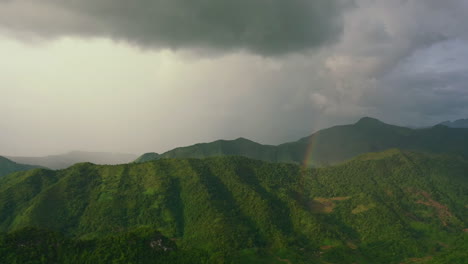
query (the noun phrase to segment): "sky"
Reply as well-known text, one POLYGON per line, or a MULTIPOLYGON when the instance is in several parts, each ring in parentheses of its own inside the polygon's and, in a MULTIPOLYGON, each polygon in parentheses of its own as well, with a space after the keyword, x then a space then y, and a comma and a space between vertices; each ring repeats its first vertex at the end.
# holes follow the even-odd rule
POLYGON ((376 117, 387 123, 416 127, 433 125, 442 121, 468 117, 468 0, 236 0, 0 0, 0 154, 32 156, 62 153, 73 150, 118 152, 139 154, 152 151, 161 153, 175 147, 216 140, 243 137, 265 144, 277 144, 298 139, 329 126, 352 123, 364 116, 376 117))

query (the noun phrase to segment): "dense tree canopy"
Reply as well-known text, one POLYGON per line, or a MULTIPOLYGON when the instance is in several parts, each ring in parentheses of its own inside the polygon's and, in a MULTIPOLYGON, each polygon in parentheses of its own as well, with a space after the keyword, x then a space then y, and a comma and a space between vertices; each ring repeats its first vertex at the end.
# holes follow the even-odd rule
POLYGON ((253 263, 361 263, 413 263, 417 259, 432 263, 463 263, 466 259, 466 236, 468 193, 468 162, 462 158, 413 153, 395 149, 380 153, 367 154, 340 165, 317 169, 308 169, 292 164, 270 163, 239 157, 220 157, 204 159, 163 159, 149 162, 112 166, 101 166, 85 163, 60 171, 36 170, 8 175, 0 180, 0 229, 4 232, 0 252, 7 263, 132 263, 154 263, 145 261, 153 259, 163 263, 253 263), (158 237, 169 251, 153 250, 158 237))

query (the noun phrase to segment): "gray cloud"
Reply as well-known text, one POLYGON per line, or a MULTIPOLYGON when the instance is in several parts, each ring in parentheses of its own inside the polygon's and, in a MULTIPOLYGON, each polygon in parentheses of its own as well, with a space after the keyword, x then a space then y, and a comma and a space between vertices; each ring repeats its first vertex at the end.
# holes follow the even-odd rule
POLYGON ((0 147, 6 154, 23 153, 48 153, 61 152, 73 149, 131 152, 164 151, 178 146, 224 138, 246 137, 263 143, 274 144, 297 139, 324 127, 353 122, 363 116, 374 116, 390 123, 417 126, 433 125, 447 119, 468 118, 468 30, 468 1, 462 0, 355 0, 352 8, 345 7, 342 1, 282 1, 278 0, 238 1, 183 1, 63 0, 0 0, 0 34, 9 41, 0 40, 0 57, 10 59, 0 61, 0 126, 0 147), (28 38, 38 37, 52 40, 41 44, 18 41, 17 37, 28 38), (211 52, 216 51, 218 56, 206 56, 201 50, 211 52))
POLYGON ((118 40, 124 40, 144 47, 169 48, 175 49, 194 48, 220 50, 236 50, 243 49, 264 55, 273 55, 306 50, 337 40, 342 29, 342 11, 349 5, 340 0, 255 0, 203 0, 199 1, 187 0, 44 0, 1 0, 0 5, 0 26, 23 33, 33 33, 41 37, 54 37, 68 35, 93 36, 108 36, 118 40))
POLYGON ((454 119, 468 115, 468 65, 465 60, 468 55, 468 49, 465 42, 456 39, 441 42, 419 50, 409 57, 402 61, 391 71, 379 80, 379 89, 371 90, 361 103, 379 110, 379 112, 387 117, 400 113, 399 122, 417 123, 418 119, 423 121, 426 126, 445 119, 454 119), (409 116, 414 116, 412 120, 409 116))
POLYGON ((328 111, 345 110, 356 115, 373 115, 388 121, 403 124, 429 125, 442 119, 453 119, 468 114, 468 102, 466 97, 468 64, 463 59, 468 51, 468 34, 464 27, 468 22, 468 2, 462 0, 434 1, 436 0, 422 1, 411 0, 403 1, 389 1, 357 0, 357 7, 346 14, 344 33, 341 41, 329 48, 325 55, 325 65, 331 84, 320 93, 326 97, 328 111))

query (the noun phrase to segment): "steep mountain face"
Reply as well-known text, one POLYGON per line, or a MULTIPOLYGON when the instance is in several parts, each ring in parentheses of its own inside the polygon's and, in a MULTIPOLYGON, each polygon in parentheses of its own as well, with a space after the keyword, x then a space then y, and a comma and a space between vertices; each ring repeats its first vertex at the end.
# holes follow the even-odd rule
POLYGON ((98 152, 93 152, 73 151, 68 153, 57 155, 53 155, 41 157, 20 157, 8 156, 8 158, 16 162, 36 165, 53 169, 62 169, 67 168, 77 163, 90 162, 96 164, 111 165, 127 163, 134 161, 138 157, 133 154, 114 153, 98 152))
MULTIPOLYGON (((239 139, 231 141, 221 140, 210 143, 199 144, 175 149, 157 156, 157 158, 202 158, 216 156, 227 156, 236 155, 261 160, 275 162, 288 162, 304 164, 310 166, 320 166, 339 163, 364 153, 382 151, 393 148, 427 152, 456 154, 468 157, 468 130, 453 129, 443 126, 421 129, 413 129, 386 124, 376 119, 366 117, 351 125, 337 126, 319 131, 310 136, 297 141, 275 146, 259 144, 245 139, 239 139)), ((144 157, 136 162, 151 160, 150 155, 144 155, 144 157)))
POLYGON ((109 166, 101 166, 85 163, 61 171, 35 170, 0 178, 0 230, 7 232, 31 226, 55 230, 76 238, 94 239, 140 227, 155 228, 182 248, 206 252, 212 264, 230 260, 234 263, 281 263, 285 261, 295 263, 411 263, 411 258, 427 259, 429 263, 442 263, 449 258, 451 263, 461 263, 468 248, 466 241, 468 190, 468 162, 461 158, 389 150, 382 153, 366 154, 342 165, 318 169, 305 169, 293 164, 270 163, 239 157, 222 157, 203 159, 162 159, 151 162, 109 166))
POLYGON ((16 163, 10 160, 0 156, 0 177, 2 177, 11 173, 22 171, 30 170, 33 169, 38 168, 40 167, 36 166, 21 164, 16 163))
POLYGON ((458 119, 460 120, 452 121, 446 121, 439 124, 442 125, 453 128, 468 128, 468 119, 458 119))

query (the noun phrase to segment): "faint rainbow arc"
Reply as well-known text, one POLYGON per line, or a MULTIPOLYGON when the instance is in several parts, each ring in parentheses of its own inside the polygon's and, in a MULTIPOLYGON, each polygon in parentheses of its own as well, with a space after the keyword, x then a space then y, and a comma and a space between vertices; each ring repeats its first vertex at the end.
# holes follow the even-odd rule
POLYGON ((313 134, 309 137, 306 149, 304 153, 303 159, 302 162, 302 167, 305 169, 309 168, 311 164, 313 157, 313 153, 318 140, 319 134, 320 133, 317 133, 313 134))
POLYGON ((315 148, 317 141, 318 141, 319 133, 315 133, 310 136, 307 140, 307 144, 306 148, 304 152, 301 166, 300 171, 299 190, 299 194, 300 200, 304 203, 308 203, 309 198, 304 194, 306 193, 304 189, 306 185, 306 178, 307 172, 310 167, 313 156, 313 152, 315 148))

